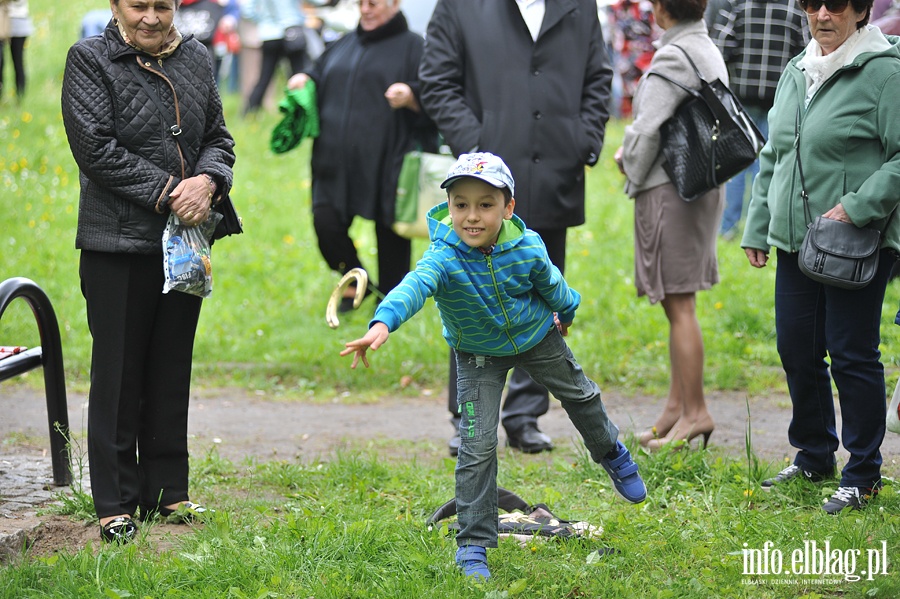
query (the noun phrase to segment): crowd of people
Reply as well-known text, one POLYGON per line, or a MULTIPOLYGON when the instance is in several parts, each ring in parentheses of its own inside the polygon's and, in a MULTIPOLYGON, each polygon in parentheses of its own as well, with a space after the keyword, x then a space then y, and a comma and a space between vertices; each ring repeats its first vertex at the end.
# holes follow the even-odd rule
POLYGON ((74 45, 67 58, 62 99, 64 125, 82 181, 76 245, 81 252, 80 275, 93 340, 88 444, 94 505, 105 541, 127 542, 136 535, 137 520, 162 516, 188 521, 208 513, 188 492, 187 416, 191 354, 202 299, 186 294, 161 294, 160 239, 168 218, 199 226, 227 199, 232 183, 233 141, 224 123, 220 90, 229 52, 245 45, 258 47, 259 68, 246 96, 245 116, 261 110, 279 64, 287 60, 289 89, 314 89, 321 129, 311 154, 313 223, 323 260, 339 274, 364 266, 348 231, 356 216, 374 223, 377 245, 376 309, 367 333, 344 346, 354 367, 434 297, 450 355, 448 405, 454 430, 448 449, 457 456, 456 497, 460 525, 455 561, 468 577, 490 577, 486 549, 497 545, 497 444, 501 424, 511 448, 530 453, 552 450, 552 440, 537 426, 553 392, 582 436, 591 457, 609 473, 615 493, 636 504, 648 495, 637 465, 603 406, 598 386, 583 372, 564 340, 582 298, 565 280, 567 229, 585 223, 585 170, 599 161, 611 112, 630 117, 614 159, 634 206, 634 279, 637 295, 662 306, 669 324, 670 386, 659 415, 637 439, 649 450, 708 442, 716 424, 703 390, 703 336, 696 312, 696 295, 719 283, 717 237, 738 238, 747 180, 714 187, 689 202, 680 196, 664 163, 661 130, 689 94, 670 80, 697 89, 700 75, 729 84, 769 139, 750 175, 752 183, 741 245, 751 266, 763 269, 776 249, 775 315, 777 343, 793 406, 788 442, 798 450, 793 463, 761 486, 837 477, 835 452, 841 442, 850 455, 823 510, 863 509, 879 491, 887 398, 879 347, 881 307, 900 244, 898 208, 900 40, 871 25, 876 3, 887 18, 893 5, 869 0, 727 1, 682 0, 600 3, 595 0, 437 0, 424 37, 410 29, 400 0, 359 0, 357 26, 326 44, 301 0, 112 0, 106 24, 74 45), (865 288, 850 290, 816 282, 799 271, 797 253, 811 217, 822 216, 882 231, 879 272, 865 288), (442 182, 448 200, 428 213, 431 246, 411 271, 411 241, 392 231, 395 197, 404 156, 414 149, 436 150, 441 140, 457 159, 442 182), (837 435, 832 381, 838 390, 844 429, 837 435), (227 44, 245 21, 253 24, 253 34, 227 44), (613 37, 603 37, 602 14, 613 37))

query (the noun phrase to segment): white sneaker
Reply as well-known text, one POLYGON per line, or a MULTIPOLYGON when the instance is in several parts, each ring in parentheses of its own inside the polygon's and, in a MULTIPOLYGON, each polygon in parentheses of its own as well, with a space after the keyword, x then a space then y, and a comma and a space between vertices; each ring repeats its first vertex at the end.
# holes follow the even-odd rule
POLYGON ((787 482, 794 479, 801 478, 814 482, 820 482, 829 476, 803 470, 795 464, 792 464, 785 468, 772 478, 763 480, 760 487, 765 491, 769 491, 773 486, 787 482))

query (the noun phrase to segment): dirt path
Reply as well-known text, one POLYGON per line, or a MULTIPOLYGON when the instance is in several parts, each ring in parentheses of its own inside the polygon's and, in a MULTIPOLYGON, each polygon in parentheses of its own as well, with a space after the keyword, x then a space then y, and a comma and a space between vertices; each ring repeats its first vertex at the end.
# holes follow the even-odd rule
MULTIPOLYGON (((197 392, 192 400, 189 425, 192 453, 203 452, 214 446, 223 457, 236 462, 250 456, 261 460, 298 458, 304 460, 326 458, 337 449, 373 447, 392 453, 413 452, 420 456, 429 453, 446 456, 446 442, 452 432, 448 419, 445 395, 437 395, 414 398, 386 398, 376 403, 360 404, 337 400, 331 403, 314 403, 276 399, 232 389, 206 389, 197 392)), ((790 402, 786 395, 747 398, 745 394, 736 392, 715 392, 708 396, 709 406, 717 425, 710 444, 735 457, 745 455, 745 432, 751 424, 753 448, 760 458, 775 461, 794 454, 787 442, 787 428, 790 418, 790 402)), ((47 428, 44 399, 40 393, 17 386, 0 388, 0 440, 4 440, 2 452, 34 450, 35 445, 46 444, 47 428), (10 436, 27 442, 9 443, 10 436)), ((622 395, 613 390, 604 392, 604 402, 610 416, 625 433, 641 431, 653 422, 661 404, 658 398, 622 395)), ((579 440, 577 433, 558 402, 553 401, 548 414, 539 420, 542 430, 551 436, 558 447, 570 447, 579 440)), ((82 432, 86 419, 86 396, 71 392, 68 399, 70 426, 74 432, 82 432)), ((900 470, 897 459, 900 454, 900 436, 888 432, 883 447, 886 475, 895 476, 900 470)), ((501 444, 506 440, 501 429, 501 444)))

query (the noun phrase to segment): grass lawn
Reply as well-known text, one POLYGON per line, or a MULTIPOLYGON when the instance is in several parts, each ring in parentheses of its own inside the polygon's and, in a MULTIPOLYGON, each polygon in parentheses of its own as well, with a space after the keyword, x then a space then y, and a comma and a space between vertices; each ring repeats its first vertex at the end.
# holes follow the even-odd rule
MULTIPOLYGON (((123 548, 105 547, 23 561, 0 570, 0 597, 189 597, 193 598, 522 597, 587 598, 900 597, 900 578, 892 560, 900 554, 899 500, 894 486, 887 486, 873 509, 829 518, 817 507, 834 486, 796 486, 764 495, 757 484, 768 471, 751 455, 737 460, 712 450, 638 455, 651 495, 640 507, 615 500, 604 470, 576 451, 563 449, 544 459, 503 453, 500 480, 530 502, 545 502, 562 517, 587 520, 604 528, 600 542, 504 542, 489 555, 495 578, 481 586, 462 579, 452 564, 454 541, 440 530, 426 531, 423 519, 453 494, 452 459, 390 459, 373 451, 339 455, 324 463, 230 463, 213 454, 194 457, 192 486, 199 497, 215 498, 217 512, 204 527, 161 548, 147 539, 123 548), (828 541, 832 550, 830 573, 792 568, 794 556, 814 555, 828 541), (883 550, 889 558, 876 574, 866 573, 883 550), (611 547, 619 551, 599 558, 597 547, 611 547), (782 575, 772 574, 781 557, 782 575)), ((274 112, 244 121, 238 96, 225 95, 226 119, 237 142, 234 199, 244 220, 246 235, 223 240, 214 247, 215 288, 204 306, 195 348, 195 386, 234 386, 298 401, 375 401, 386 395, 413 395, 446 385, 447 350, 433 303, 402 328, 372 360, 373 369, 352 371, 338 355, 344 341, 361 335, 373 311, 372 298, 333 331, 324 322, 325 303, 339 275, 328 270, 318 252, 310 218, 308 145, 280 157, 268 151, 268 137, 279 116, 274 112)), ((107 5, 99 0, 31 0, 36 30, 25 53, 30 77, 26 101, 16 104, 9 84, 0 105, 0 280, 19 275, 33 279, 49 294, 60 322, 68 388, 85 391, 89 382, 90 339, 79 284, 74 235, 78 206, 78 171, 68 149, 58 104, 66 50, 78 37, 81 14, 107 5)), ((585 297, 569 341, 585 370, 604 387, 626 392, 664 394, 668 381, 667 327, 662 309, 635 297, 633 281, 632 208, 610 156, 622 137, 624 122, 612 122, 600 164, 588 172, 588 223, 569 232, 568 281, 585 297)), ((721 284, 697 298, 706 347, 706 382, 708 389, 741 389, 754 396, 785 389, 775 347, 773 307, 774 269, 752 270, 737 243, 719 242, 721 284)), ((0 345, 40 345, 33 318, 24 302, 14 302, 0 320, 0 345)), ((896 281, 890 285, 883 311, 883 354, 890 389, 897 382, 900 328, 892 325, 899 295, 896 281)), ((365 263, 374 264, 374 235, 370 223, 358 222, 353 226, 365 263)), ((77 491, 62 507, 76 518, 91 519, 90 499, 77 491)), ((41 373, 30 373, 25 384, 42 385, 41 373)), ((424 239, 415 241, 414 255, 425 249, 424 239)))

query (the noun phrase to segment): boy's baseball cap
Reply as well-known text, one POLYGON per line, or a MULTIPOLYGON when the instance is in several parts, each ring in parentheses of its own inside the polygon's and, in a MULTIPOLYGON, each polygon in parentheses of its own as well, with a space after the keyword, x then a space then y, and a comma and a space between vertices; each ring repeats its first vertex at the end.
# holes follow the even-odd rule
POLYGON ((446 188, 457 180, 464 177, 472 177, 483 181, 496 188, 507 187, 514 196, 514 181, 510 170, 500 157, 487 152, 479 152, 477 153, 461 154, 454 165, 450 168, 445 179, 441 185, 441 189, 446 188))

